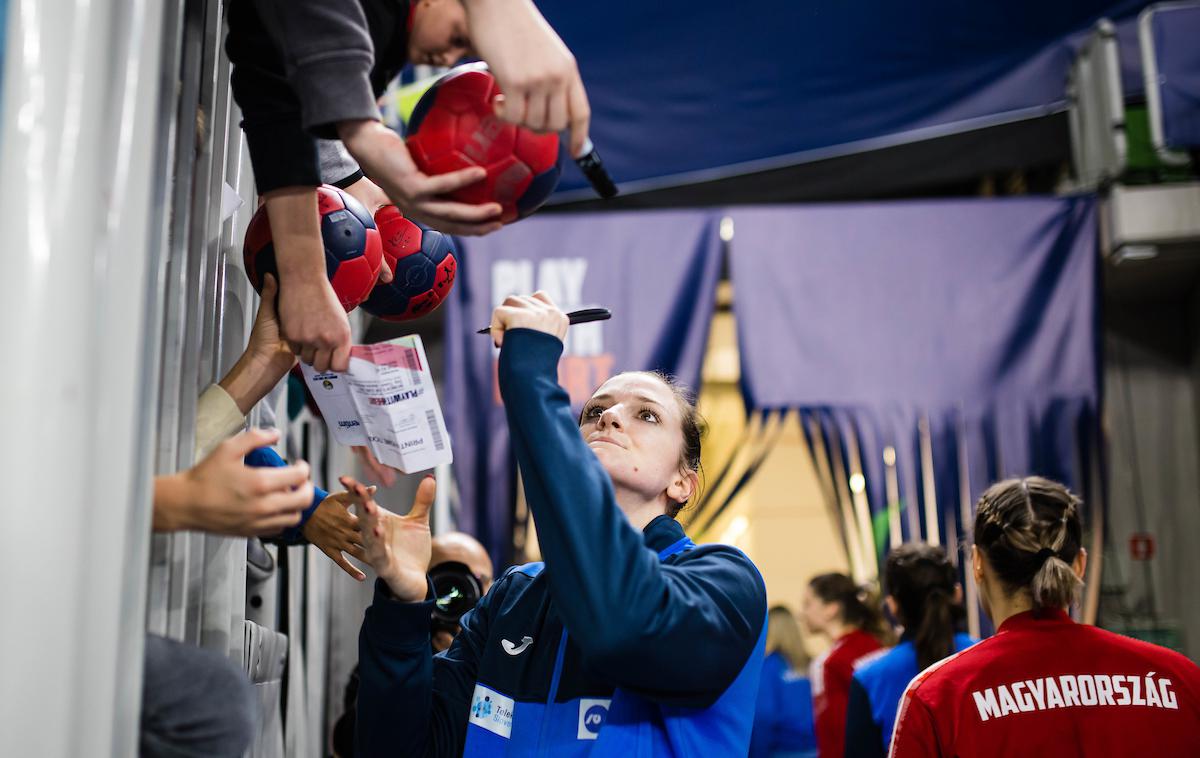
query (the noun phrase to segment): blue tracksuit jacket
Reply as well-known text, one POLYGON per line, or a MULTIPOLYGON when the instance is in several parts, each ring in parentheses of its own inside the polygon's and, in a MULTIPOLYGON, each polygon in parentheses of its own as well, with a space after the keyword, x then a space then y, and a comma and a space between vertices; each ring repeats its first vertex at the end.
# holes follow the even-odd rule
MULTIPOLYGON (((908 685, 919 673, 916 648, 907 633, 894 648, 858 668, 853 675, 847 713, 846 754, 847 758, 865 758, 869 756, 885 756, 888 752, 901 698, 908 685)), ((954 637, 954 652, 959 652, 979 641, 966 634, 956 633, 954 637)))
POLYGON ((747 755, 765 636, 766 598, 762 578, 744 553, 724 545, 693 545, 678 523, 664 514, 637 533, 618 508, 608 475, 585 444, 555 375, 562 342, 541 332, 519 329, 506 333, 498 375, 513 444, 545 561, 509 569, 462 621, 462 631, 448 651, 431 657, 429 633, 432 602, 395 602, 381 583, 361 629, 357 744, 359 756, 727 756, 747 755))
POLYGON ((805 755, 816 756, 816 743, 811 685, 807 677, 792 670, 783 653, 773 652, 764 661, 754 721, 754 728, 749 754, 750 758, 769 758, 780 755, 796 756, 805 755))

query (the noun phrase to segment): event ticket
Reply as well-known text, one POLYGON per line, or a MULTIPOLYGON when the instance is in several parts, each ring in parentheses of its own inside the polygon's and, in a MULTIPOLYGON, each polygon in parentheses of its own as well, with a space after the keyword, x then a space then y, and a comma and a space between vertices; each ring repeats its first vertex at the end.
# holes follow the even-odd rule
POLYGON ((352 346, 349 369, 346 373, 317 372, 310 366, 301 364, 307 384, 334 438, 343 445, 366 445, 380 462, 406 473, 421 471, 452 461, 452 451, 421 338, 413 335, 373 345, 352 346))

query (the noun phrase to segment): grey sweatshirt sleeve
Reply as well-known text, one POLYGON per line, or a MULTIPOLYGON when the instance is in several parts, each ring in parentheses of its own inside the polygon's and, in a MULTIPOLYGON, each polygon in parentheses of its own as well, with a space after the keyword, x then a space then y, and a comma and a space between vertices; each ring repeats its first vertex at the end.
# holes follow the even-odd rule
POLYGON ((254 0, 265 26, 281 53, 287 78, 301 105, 301 119, 303 127, 319 137, 336 138, 336 123, 345 120, 380 119, 369 77, 374 59, 374 51, 364 11, 357 0, 254 0))
POLYGON ((339 140, 318 139, 317 144, 320 166, 321 179, 323 183, 333 185, 344 189, 363 177, 363 172, 339 140))

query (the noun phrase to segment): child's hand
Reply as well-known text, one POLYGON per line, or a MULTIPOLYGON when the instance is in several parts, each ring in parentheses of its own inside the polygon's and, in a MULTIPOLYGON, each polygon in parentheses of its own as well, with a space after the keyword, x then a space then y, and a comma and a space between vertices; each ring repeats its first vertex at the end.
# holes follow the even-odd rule
POLYGON ((366 174, 382 189, 407 217, 422 222, 444 233, 460 235, 483 235, 501 228, 499 217, 502 210, 498 202, 473 205, 445 199, 446 195, 483 179, 487 172, 480 166, 433 176, 424 174, 414 164, 402 137, 376 120, 339 122, 338 129, 343 143, 366 174))
POLYGON ((506 120, 539 131, 559 131, 569 128, 569 149, 571 158, 579 157, 588 137, 590 109, 586 93, 573 55, 530 0, 506 3, 466 1, 474 51, 488 64, 504 95, 497 105, 497 115, 506 120))

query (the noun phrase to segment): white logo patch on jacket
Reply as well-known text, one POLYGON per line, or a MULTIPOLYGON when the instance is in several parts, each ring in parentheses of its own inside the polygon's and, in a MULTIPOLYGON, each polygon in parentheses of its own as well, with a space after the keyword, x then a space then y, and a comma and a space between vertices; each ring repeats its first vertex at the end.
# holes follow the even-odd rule
POLYGON ((521 654, 534 640, 528 636, 524 636, 519 644, 515 644, 505 638, 501 640, 502 649, 510 656, 515 656, 521 654))
POLYGON ((577 730, 577 739, 584 740, 594 740, 598 738, 600 730, 604 723, 611 703, 611 699, 592 699, 584 698, 580 700, 577 730))
POLYGON ((510 738, 515 704, 513 700, 477 682, 474 689, 469 714, 469 723, 475 724, 504 738, 510 738))

